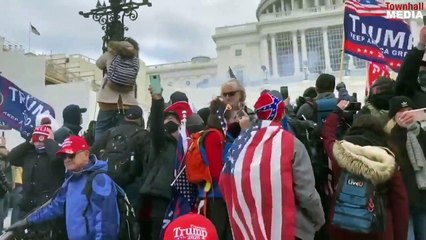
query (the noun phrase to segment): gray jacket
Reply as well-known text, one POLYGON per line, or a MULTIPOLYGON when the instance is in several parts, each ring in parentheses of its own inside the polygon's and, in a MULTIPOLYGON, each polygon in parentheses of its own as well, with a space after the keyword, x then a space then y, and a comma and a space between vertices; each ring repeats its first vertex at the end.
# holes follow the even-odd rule
POLYGON ((309 155, 303 143, 296 139, 295 140, 295 149, 293 167, 293 178, 295 195, 297 203, 297 227, 296 236, 301 239, 306 240, 313 240, 316 232, 324 225, 325 221, 324 213, 320 197, 315 188, 315 182, 314 175, 309 155))

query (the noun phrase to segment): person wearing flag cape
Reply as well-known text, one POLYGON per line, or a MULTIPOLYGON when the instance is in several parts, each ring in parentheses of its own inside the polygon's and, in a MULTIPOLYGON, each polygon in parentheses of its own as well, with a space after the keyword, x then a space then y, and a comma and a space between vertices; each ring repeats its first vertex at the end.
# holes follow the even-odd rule
POLYGON ((285 115, 285 105, 283 101, 266 92, 260 96, 255 105, 255 110, 259 120, 251 124, 247 115, 243 116, 240 121, 241 128, 244 129, 231 147, 222 172, 219 184, 227 206, 233 235, 235 240, 252 239, 262 240, 285 239, 300 239, 307 240, 314 239, 315 232, 325 223, 324 214, 319 195, 315 188, 314 176, 309 156, 303 144, 292 135, 282 128, 281 121, 285 115))

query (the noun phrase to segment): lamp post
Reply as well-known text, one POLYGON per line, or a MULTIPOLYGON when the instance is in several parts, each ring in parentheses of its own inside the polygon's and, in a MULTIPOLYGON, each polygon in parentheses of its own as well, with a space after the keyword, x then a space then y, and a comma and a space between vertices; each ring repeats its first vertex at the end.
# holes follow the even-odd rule
POLYGON ((107 43, 111 40, 122 40, 124 36, 124 32, 129 29, 124 25, 124 18, 127 17, 134 22, 138 17, 137 9, 142 6, 146 6, 150 7, 153 5, 147 0, 143 0, 140 2, 133 0, 109 0, 110 5, 108 7, 104 0, 102 5, 99 0, 98 0, 95 8, 87 12, 80 11, 79 14, 86 18, 92 17, 93 20, 100 23, 102 26, 102 30, 104 30, 105 34, 102 38, 103 42, 103 46, 102 48, 103 52, 107 52, 107 43))

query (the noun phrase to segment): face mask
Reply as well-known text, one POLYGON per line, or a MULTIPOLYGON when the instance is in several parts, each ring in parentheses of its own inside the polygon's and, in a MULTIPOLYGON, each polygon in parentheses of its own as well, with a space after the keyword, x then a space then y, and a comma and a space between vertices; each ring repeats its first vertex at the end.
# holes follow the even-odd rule
POLYGON ((35 150, 38 154, 45 153, 45 149, 46 151, 45 147, 40 147, 42 148, 35 148, 35 150))
POLYGON ((179 125, 176 123, 172 121, 167 122, 165 125, 164 123, 164 127, 165 131, 171 134, 175 132, 179 129, 179 125))

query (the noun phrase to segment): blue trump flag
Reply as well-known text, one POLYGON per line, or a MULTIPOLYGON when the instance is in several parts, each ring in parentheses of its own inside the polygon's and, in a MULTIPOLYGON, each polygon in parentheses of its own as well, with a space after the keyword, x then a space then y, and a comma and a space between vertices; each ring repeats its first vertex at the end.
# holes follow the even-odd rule
POLYGON ((345 2, 344 25, 345 37, 344 48, 345 52, 349 54, 365 60, 386 65, 390 67, 393 71, 398 72, 407 52, 412 49, 413 43, 413 37, 409 25, 401 19, 389 19, 386 15, 386 6, 383 2, 374 0, 348 0, 345 2))
POLYGON ((20 132, 22 137, 26 139, 31 136, 36 124, 36 116, 40 114, 49 114, 53 117, 55 117, 54 109, 49 105, 32 96, 32 95, 24 91, 7 79, 1 76, 0 77, 0 121, 6 124, 10 127, 20 132))

